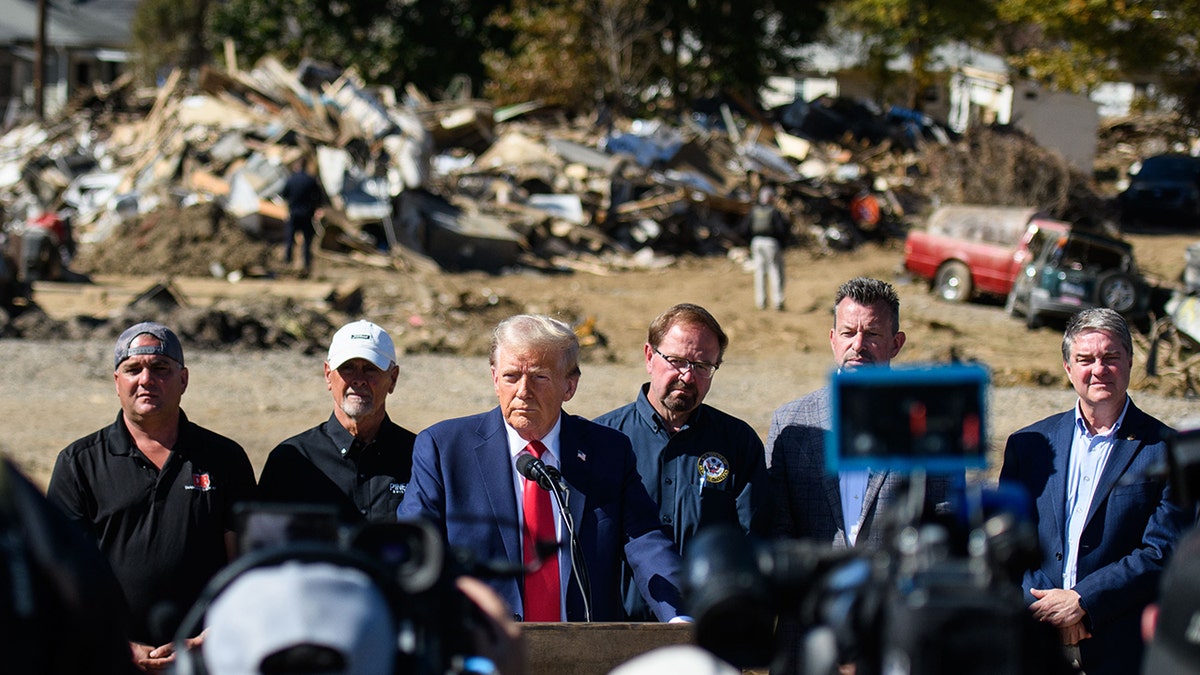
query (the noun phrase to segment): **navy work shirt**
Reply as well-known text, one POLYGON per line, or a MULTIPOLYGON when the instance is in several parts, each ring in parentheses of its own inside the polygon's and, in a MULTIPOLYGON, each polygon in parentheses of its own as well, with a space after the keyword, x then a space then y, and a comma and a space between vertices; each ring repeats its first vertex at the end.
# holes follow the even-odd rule
MULTIPOLYGON (((763 444, 754 429, 745 422, 704 403, 692 412, 686 426, 672 434, 649 403, 648 383, 643 385, 635 401, 598 417, 595 421, 623 432, 631 439, 638 469, 648 492, 658 505, 660 521, 672 528, 681 555, 691 538, 702 527, 714 524, 735 524, 746 532, 765 532, 767 481, 763 444)), ((631 594, 626 586, 626 607, 634 620, 654 620, 642 611, 636 590, 631 594)))

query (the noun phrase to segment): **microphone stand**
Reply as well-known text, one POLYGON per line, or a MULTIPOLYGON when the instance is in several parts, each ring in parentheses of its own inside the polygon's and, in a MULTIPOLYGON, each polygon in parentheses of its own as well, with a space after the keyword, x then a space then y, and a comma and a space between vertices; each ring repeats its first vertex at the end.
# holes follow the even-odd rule
POLYGON ((590 585, 586 564, 576 531, 574 521, 569 506, 569 489, 559 470, 553 466, 548 466, 530 453, 524 453, 517 458, 516 469, 528 480, 532 480, 541 488, 553 494, 559 508, 559 512, 568 536, 572 575, 581 593, 584 609, 584 619, 587 623, 592 621, 590 585))
POLYGON ((541 468, 553 488, 549 491, 555 496, 563 522, 568 534, 568 541, 571 560, 572 575, 582 596, 585 622, 592 622, 592 617, 590 593, 590 581, 584 557, 575 528, 573 517, 569 508, 569 488, 557 469, 543 464, 541 468))

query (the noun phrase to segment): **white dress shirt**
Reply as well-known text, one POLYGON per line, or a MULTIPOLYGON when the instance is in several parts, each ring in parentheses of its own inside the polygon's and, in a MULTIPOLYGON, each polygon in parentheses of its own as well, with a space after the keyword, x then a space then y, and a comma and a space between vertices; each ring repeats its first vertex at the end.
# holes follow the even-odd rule
POLYGON ((1065 513, 1065 558, 1063 567, 1062 588, 1071 590, 1077 582, 1077 568, 1080 542, 1095 491, 1096 484, 1103 472, 1123 421, 1129 401, 1127 396, 1125 405, 1115 424, 1104 433, 1094 435, 1089 432, 1077 401, 1071 448, 1068 456, 1065 513))
MULTIPOLYGON (((516 460, 519 455, 525 453, 529 441, 521 438, 517 431, 506 422, 505 426, 512 464, 517 512, 521 526, 522 542, 524 533, 523 492, 527 480, 516 470, 516 460)), ((562 622, 566 620, 566 588, 570 578, 571 564, 568 546, 564 544, 563 520, 557 501, 551 493, 551 505, 555 515, 556 539, 560 543, 558 554, 560 577, 562 622)), ((559 469, 561 417, 550 432, 540 440, 546 449, 540 458, 543 464, 559 469)))
POLYGON ((870 470, 839 471, 839 482, 842 512, 845 525, 845 534, 849 548, 855 546, 861 522, 862 511, 870 475, 870 470))

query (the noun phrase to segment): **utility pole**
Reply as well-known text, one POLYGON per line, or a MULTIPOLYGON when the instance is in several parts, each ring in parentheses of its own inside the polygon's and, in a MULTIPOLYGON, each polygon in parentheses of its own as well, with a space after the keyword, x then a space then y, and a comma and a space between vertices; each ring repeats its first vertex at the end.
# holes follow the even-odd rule
POLYGON ((35 45, 35 55, 33 69, 34 110, 38 120, 44 120, 45 114, 45 94, 44 89, 45 85, 44 81, 46 42, 47 6, 48 0, 38 0, 38 24, 35 45))

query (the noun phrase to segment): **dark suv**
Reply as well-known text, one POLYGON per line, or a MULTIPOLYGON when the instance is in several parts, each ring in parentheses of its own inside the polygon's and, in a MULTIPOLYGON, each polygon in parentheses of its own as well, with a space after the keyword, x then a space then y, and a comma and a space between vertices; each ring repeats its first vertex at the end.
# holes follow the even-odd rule
POLYGON ((1041 249, 1019 274, 1007 299, 1006 308, 1010 315, 1023 315, 1030 328, 1040 326, 1046 316, 1069 316, 1083 309, 1095 307, 1108 307, 1131 319, 1139 318, 1146 313, 1150 299, 1150 288, 1137 270, 1131 245, 1126 242, 1098 234, 1082 231, 1073 231, 1068 234, 1045 241, 1041 249))
POLYGON ((1163 154, 1144 159, 1137 173, 1132 175, 1129 187, 1117 197, 1123 221, 1129 223, 1141 221, 1169 221, 1173 224, 1194 225, 1200 223, 1200 158, 1182 154, 1163 154))

